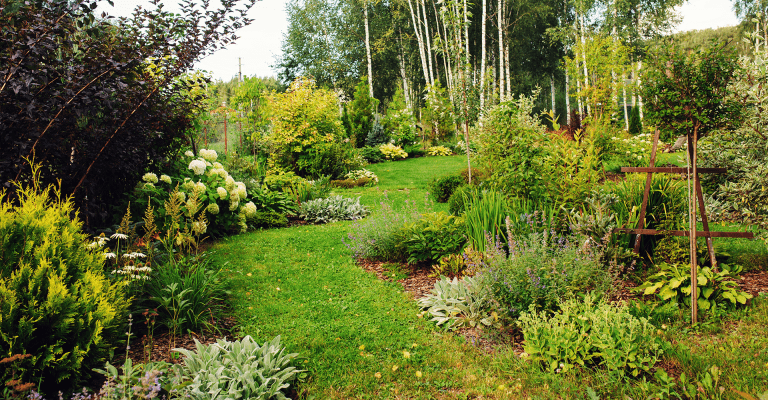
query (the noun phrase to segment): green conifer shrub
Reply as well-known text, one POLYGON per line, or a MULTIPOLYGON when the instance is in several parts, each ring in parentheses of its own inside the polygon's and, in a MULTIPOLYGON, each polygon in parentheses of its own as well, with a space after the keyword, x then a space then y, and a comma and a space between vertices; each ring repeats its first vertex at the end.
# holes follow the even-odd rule
POLYGON ((119 285, 109 281, 104 272, 104 255, 97 242, 92 243, 81 230, 82 223, 78 218, 70 219, 75 210, 70 197, 62 200, 60 188, 50 186, 42 188, 39 181, 40 169, 33 166, 34 178, 30 184, 17 184, 14 201, 5 189, 0 194, 0 359, 15 354, 32 354, 12 370, 0 369, 0 383, 5 384, 15 372, 15 379, 38 384, 41 392, 50 395, 59 390, 66 391, 89 378, 93 367, 102 366, 122 335, 129 303, 119 285))
POLYGON ((629 122, 628 132, 632 135, 636 135, 642 133, 642 125, 639 112, 639 107, 633 107, 630 113, 629 122))

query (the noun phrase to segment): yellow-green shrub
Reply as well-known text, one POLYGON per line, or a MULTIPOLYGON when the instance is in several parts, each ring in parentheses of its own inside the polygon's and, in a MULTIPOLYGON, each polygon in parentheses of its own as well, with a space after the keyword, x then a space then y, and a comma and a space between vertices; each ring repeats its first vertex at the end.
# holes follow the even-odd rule
POLYGON ((14 371, 16 379, 36 383, 41 380, 41 392, 50 394, 73 387, 89 377, 93 368, 103 364, 121 336, 128 303, 121 288, 108 280, 103 270, 104 254, 96 243, 89 243, 88 236, 81 232, 81 221, 70 218, 75 208, 69 199, 62 199, 59 190, 49 187, 42 189, 36 179, 29 185, 17 185, 17 201, 11 201, 6 191, 0 192, 0 358, 18 354, 32 354, 16 365, 15 371, 0 370, 0 382, 5 383, 14 371))
POLYGON ((453 154, 453 152, 448 148, 444 146, 432 146, 427 149, 427 154, 430 156, 449 156, 453 154))
POLYGON ((408 157, 408 154, 401 148, 392 144, 384 144, 379 147, 379 149, 386 159, 391 160, 395 159, 400 158, 404 159, 408 157))

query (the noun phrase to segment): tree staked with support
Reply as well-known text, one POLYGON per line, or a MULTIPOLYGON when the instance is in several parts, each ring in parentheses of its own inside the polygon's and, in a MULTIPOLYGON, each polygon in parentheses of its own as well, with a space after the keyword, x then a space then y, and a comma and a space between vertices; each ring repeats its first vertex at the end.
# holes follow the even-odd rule
POLYGON ((685 53, 673 46, 663 45, 651 52, 645 77, 646 85, 643 90, 643 96, 647 99, 646 114, 650 123, 658 127, 655 133, 649 168, 622 168, 622 172, 647 172, 644 195, 637 228, 616 230, 625 233, 636 234, 635 252, 639 251, 641 235, 657 234, 656 230, 643 228, 651 181, 653 173, 685 173, 688 178, 689 231, 664 232, 673 235, 690 237, 691 294, 691 323, 697 323, 698 309, 696 243, 696 237, 705 237, 713 268, 718 268, 712 243, 712 237, 751 237, 751 233, 741 232, 710 232, 698 173, 725 173, 725 168, 697 168, 697 140, 706 134, 715 134, 716 129, 729 128, 740 120, 741 105, 728 96, 728 85, 733 79, 738 66, 735 53, 719 44, 707 50, 685 53), (674 136, 687 136, 687 167, 654 167, 661 129, 674 136), (703 231, 697 231, 697 207, 702 220, 703 231))

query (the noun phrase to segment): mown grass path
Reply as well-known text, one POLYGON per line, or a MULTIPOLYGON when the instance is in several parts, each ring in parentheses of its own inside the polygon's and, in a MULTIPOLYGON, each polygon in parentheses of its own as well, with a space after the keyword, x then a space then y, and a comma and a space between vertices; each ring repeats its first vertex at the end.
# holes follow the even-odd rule
MULTIPOLYGON (((506 387, 490 365, 491 359, 455 335, 442 332, 427 321, 418 317, 416 303, 401 290, 399 284, 384 282, 357 266, 342 241, 353 222, 341 222, 325 225, 312 225, 256 232, 227 238, 214 246, 212 260, 231 274, 233 284, 232 303, 242 332, 262 342, 280 334, 289 352, 296 352, 306 358, 300 363, 310 374, 309 381, 301 385, 300 390, 317 399, 348 398, 382 399, 389 398, 427 399, 438 398, 507 398, 506 387)), ((461 157, 413 160, 375 165, 382 182, 381 187, 345 190, 343 194, 348 196, 361 195, 364 202, 374 207, 384 187, 396 198, 410 197, 424 199, 426 184, 434 177, 461 169, 461 157)))

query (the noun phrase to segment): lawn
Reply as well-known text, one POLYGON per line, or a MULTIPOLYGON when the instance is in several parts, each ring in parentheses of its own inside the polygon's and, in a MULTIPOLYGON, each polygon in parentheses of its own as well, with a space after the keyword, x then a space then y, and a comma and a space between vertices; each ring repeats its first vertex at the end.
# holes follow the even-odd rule
MULTIPOLYGON (((664 387, 658 377, 646 376, 630 382, 617 378, 602 370, 584 369, 560 375, 548 374, 516 355, 511 339, 502 340, 493 354, 488 354, 459 335, 443 331, 417 315, 419 311, 411 296, 403 291, 399 284, 384 281, 358 267, 342 241, 355 222, 340 222, 324 225, 307 225, 248 233, 223 239, 212 248, 212 261, 226 270, 231 278, 233 311, 243 335, 251 335, 261 343, 280 334, 289 351, 301 354, 300 364, 309 374, 299 385, 300 398, 311 399, 431 399, 584 398, 594 392, 598 398, 672 398, 651 396, 664 387)), ((657 333, 668 339, 664 363, 673 372, 668 390, 679 392, 684 399, 682 378, 692 382, 694 393, 712 377, 712 366, 719 367, 719 376, 712 393, 719 395, 719 387, 728 388, 721 398, 737 398, 735 390, 755 394, 768 390, 768 337, 763 329, 768 323, 768 297, 756 298, 750 307, 722 315, 694 328, 687 326, 685 311, 672 310, 657 333)), ((412 200, 435 210, 446 210, 446 204, 433 204, 427 200, 429 183, 435 178, 462 170, 467 165, 464 157, 421 158, 372 165, 367 167, 379 176, 379 186, 336 190, 337 194, 358 198, 377 213, 385 196, 397 204, 412 200)))

